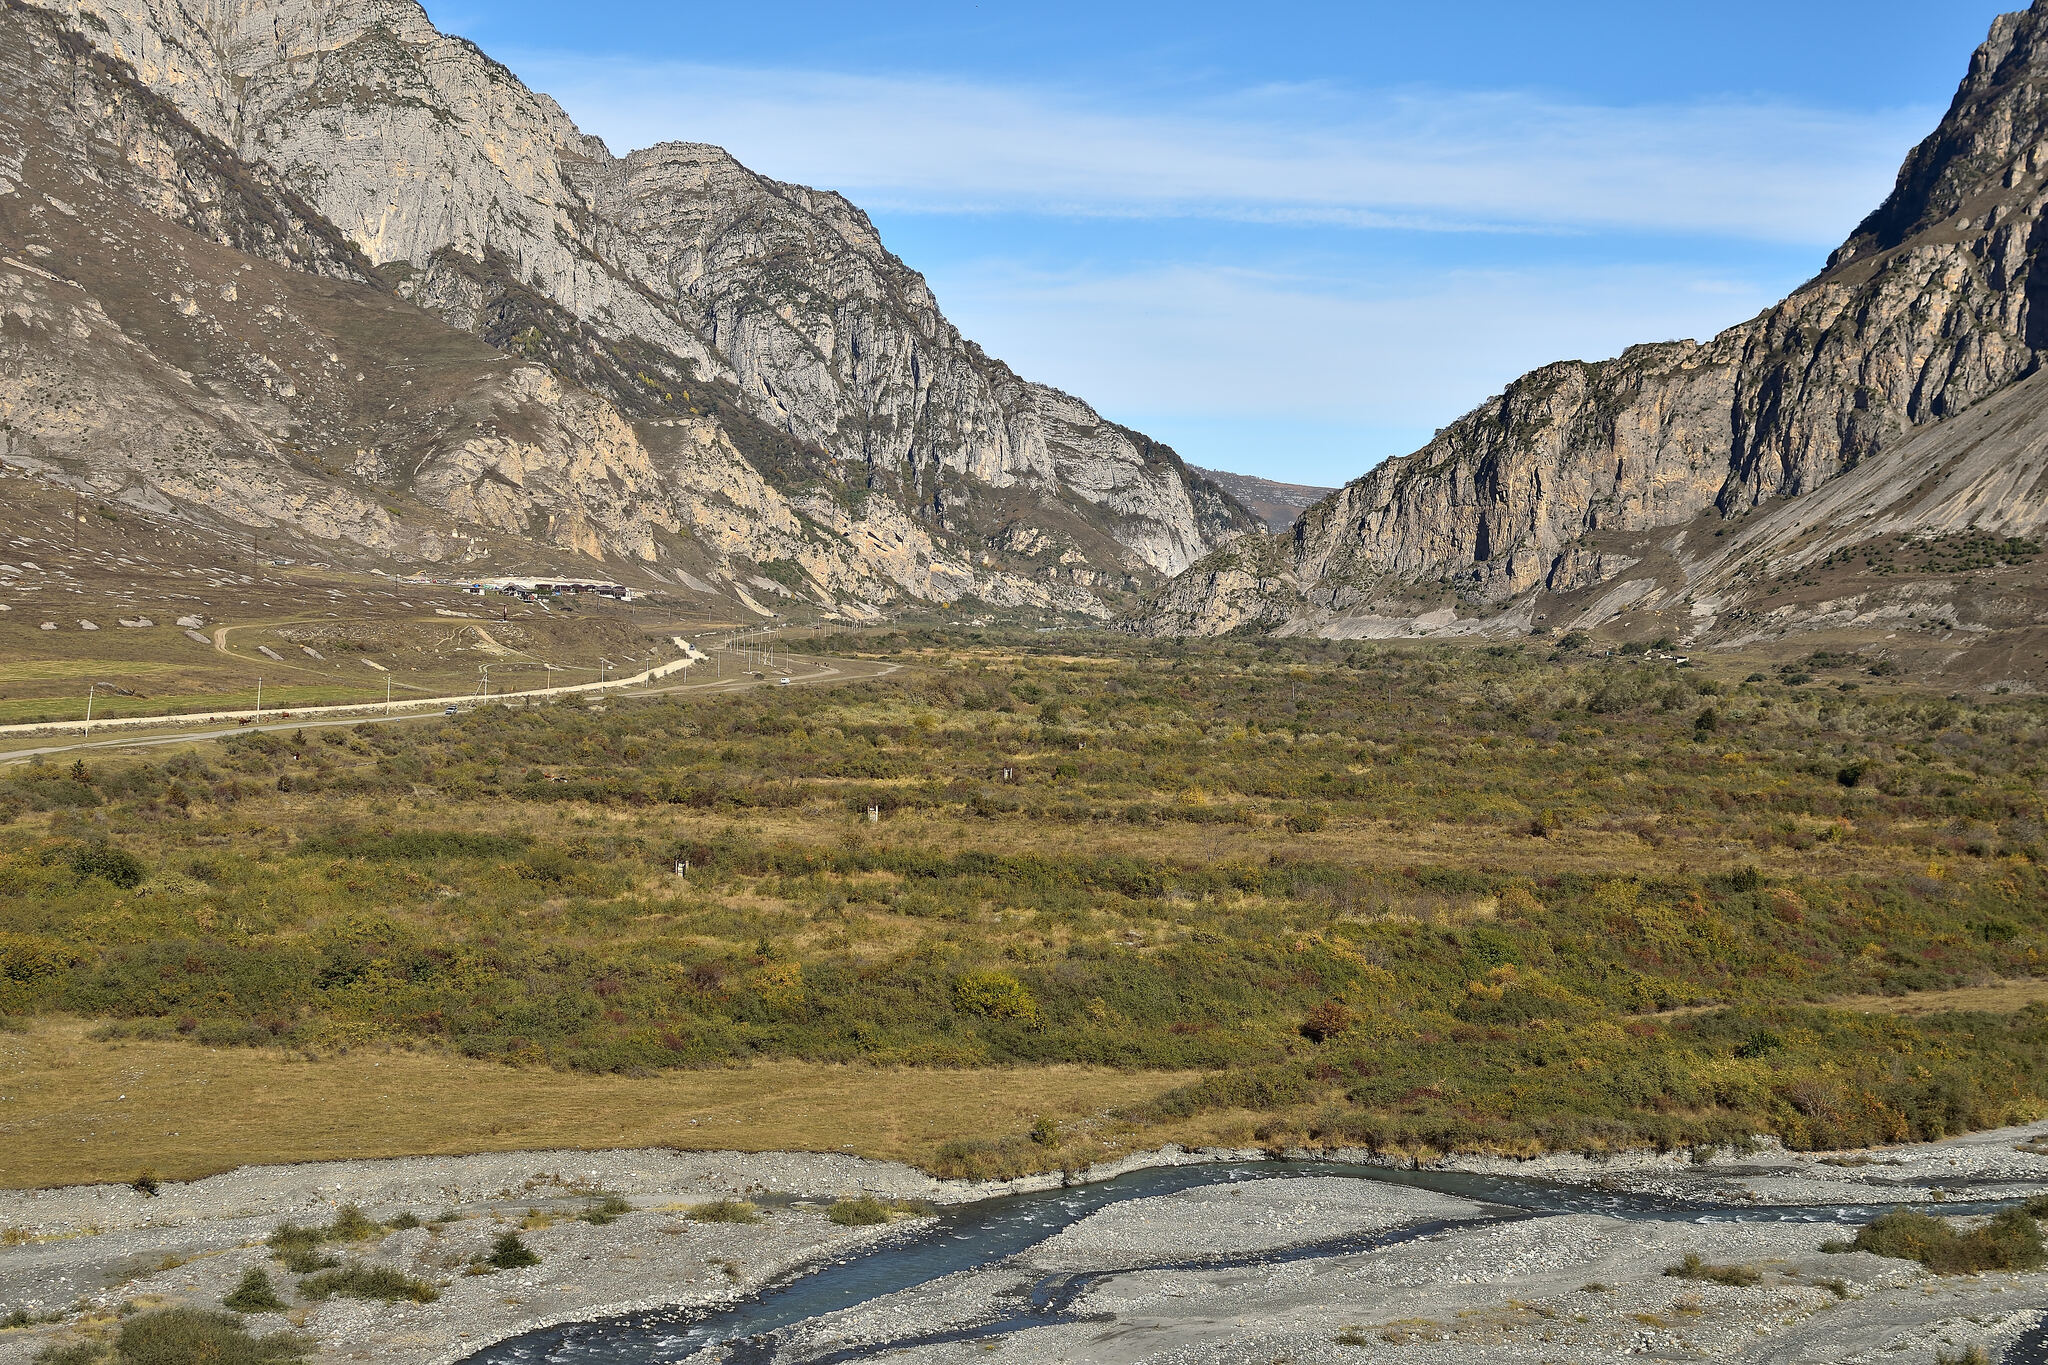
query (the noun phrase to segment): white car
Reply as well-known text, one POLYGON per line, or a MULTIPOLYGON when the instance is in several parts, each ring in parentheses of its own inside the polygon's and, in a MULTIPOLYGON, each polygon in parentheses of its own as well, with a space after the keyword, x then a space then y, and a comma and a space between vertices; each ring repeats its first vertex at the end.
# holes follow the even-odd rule
POLYGON ((792 684, 792 680, 788 677, 783 677, 778 679, 778 686, 787 686, 792 684))

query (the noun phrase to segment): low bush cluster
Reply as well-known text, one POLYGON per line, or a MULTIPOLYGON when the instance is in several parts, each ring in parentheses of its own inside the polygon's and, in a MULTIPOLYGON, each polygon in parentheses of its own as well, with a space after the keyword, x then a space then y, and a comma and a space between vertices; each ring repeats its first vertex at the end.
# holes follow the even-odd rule
MULTIPOLYGON (((252 734, 164 762, 106 762, 79 779, 52 764, 0 778, 0 1020, 58 1013, 101 1019, 110 1035, 313 1053, 370 1042, 628 1077, 771 1058, 922 1067, 1081 1065, 1206 1073, 1126 1118, 1166 1124, 1244 1110, 1267 1138, 1403 1149, 1696 1146, 1770 1133, 1804 1149, 1932 1138, 2038 1115, 2048 1103, 2048 1010, 1910 1019, 1826 1011, 1817 1001, 2039 975, 2048 954, 2048 844, 2037 789, 2048 753, 2048 704, 2017 698, 1980 706, 1872 686, 1852 695, 1714 678, 1643 653, 1315 641, 1154 645, 1123 638, 903 631, 864 646, 915 666, 887 683, 585 708, 481 711, 444 726, 330 730, 331 744, 252 734)), ((1072 1156, 1057 1124, 1051 1138, 990 1132, 948 1146, 949 1174, 1010 1175, 1072 1156)), ((301 1274, 337 1268, 325 1234, 276 1249, 301 1274)))
POLYGON ((431 1284, 409 1277, 389 1266, 356 1263, 312 1275, 299 1282, 298 1293, 307 1300, 317 1302, 336 1296, 386 1302, 432 1303, 438 1299, 439 1291, 431 1284))
POLYGON ((703 1223, 749 1224, 761 1221, 758 1209, 752 1203, 734 1199, 721 1199, 694 1206, 689 1209, 686 1216, 692 1221, 703 1223))
POLYGON ((1860 1229, 1850 1248, 1882 1256, 1917 1261, 1940 1275, 1970 1274, 2001 1270, 2034 1270, 2047 1263, 2041 1231, 2034 1217, 2024 1208, 2008 1209, 1968 1232, 1958 1234, 1950 1223, 1917 1210, 1895 1209, 1860 1229))
POLYGON ((140 1314, 125 1321, 110 1340, 52 1346, 37 1357, 38 1365, 211 1365, 278 1365, 305 1360, 311 1353, 311 1343, 293 1334, 281 1333, 260 1338, 252 1337, 238 1315, 185 1308, 175 1308, 140 1314))

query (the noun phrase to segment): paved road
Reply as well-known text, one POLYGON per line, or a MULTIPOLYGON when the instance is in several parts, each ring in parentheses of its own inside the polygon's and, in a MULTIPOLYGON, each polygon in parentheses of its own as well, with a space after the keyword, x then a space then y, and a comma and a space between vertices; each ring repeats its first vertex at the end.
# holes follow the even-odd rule
MULTIPOLYGON (((900 672, 905 666, 869 661, 819 658, 790 655, 785 668, 764 679, 740 674, 741 661, 729 657, 725 662, 726 676, 706 681, 665 686, 657 685, 604 694, 608 697, 644 697, 680 694, 719 695, 763 687, 780 686, 779 677, 789 677, 789 686, 811 686, 878 679, 900 672)), ((141 749, 211 741, 232 736, 354 726, 362 724, 389 724, 447 719, 442 712, 424 711, 386 716, 294 720, 262 725, 240 725, 226 728, 71 743, 0 752, 0 766, 63 754, 141 749)))

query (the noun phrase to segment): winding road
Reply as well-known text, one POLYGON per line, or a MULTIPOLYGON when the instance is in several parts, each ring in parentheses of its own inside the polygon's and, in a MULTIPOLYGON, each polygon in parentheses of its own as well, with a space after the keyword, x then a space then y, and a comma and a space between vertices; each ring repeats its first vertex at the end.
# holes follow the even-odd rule
MULTIPOLYGON (((445 710, 425 709, 387 715, 363 715, 361 706, 341 708, 307 708, 285 714, 289 717, 269 724, 240 724, 207 730, 189 730, 39 746, 0 752, 0 766, 56 755, 152 748, 211 741, 237 735, 364 725, 446 720, 445 710), (356 714, 322 719, 322 711, 345 710, 356 714)), ((671 684, 655 683, 601 692, 553 689, 552 693, 600 698, 678 695, 718 695, 783 684, 778 680, 788 676, 788 686, 813 686, 875 680, 903 672, 905 665, 788 654, 786 671, 762 678, 741 673, 738 658, 721 649, 720 676, 706 681, 671 684)), ((474 696, 416 700, 400 704, 415 707, 459 706, 464 710, 497 703, 497 699, 480 703, 474 696)), ((513 700, 547 700, 547 694, 516 694, 513 700)), ((177 724, 172 717, 163 724, 177 724)))

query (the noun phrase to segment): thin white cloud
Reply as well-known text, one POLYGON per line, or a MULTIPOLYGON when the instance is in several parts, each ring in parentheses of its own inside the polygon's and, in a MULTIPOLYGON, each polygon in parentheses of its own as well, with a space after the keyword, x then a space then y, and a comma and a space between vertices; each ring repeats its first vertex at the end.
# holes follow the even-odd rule
POLYGON ((1411 91, 1362 95, 1321 87, 1268 87, 1166 107, 1134 107, 1119 93, 1000 86, 954 81, 661 63, 525 52, 513 64, 617 150, 673 139, 718 143, 764 174, 844 190, 872 206, 923 212, 1031 211, 1065 215, 1173 215, 1443 229, 1636 230, 1830 246, 1888 190, 1903 152, 1935 119, 1925 108, 1850 114, 1780 103, 1731 101, 1624 108, 1577 104, 1525 94, 1411 91))
POLYGON ((1347 289, 1271 273, 1190 265, 1060 275, 988 262, 943 272, 933 281, 954 320, 1026 374, 1088 396, 1105 410, 1178 411, 1205 417, 1237 417, 1282 409, 1303 418, 1432 427, 1474 406, 1520 373, 1561 358, 1603 359, 1634 343, 1709 336, 1775 301, 1772 288, 1661 266, 1443 272, 1415 278, 1404 288, 1347 289))
POLYGON ((986 262, 945 272, 933 281, 954 320, 1027 375, 1085 396, 1106 414, 1175 440, 1186 457, 1205 465, 1310 481, 1340 481, 1408 448, 1532 368, 1564 358, 1603 359, 1637 342, 1707 337, 1773 303, 1773 287, 1662 266, 1447 272, 1418 277, 1399 287, 1358 288, 1253 271, 1188 266, 1058 275, 986 262), (1313 449, 1290 444, 1287 432, 1319 427, 1313 449), (1349 453, 1339 449, 1340 428, 1360 433, 1349 453), (1276 438, 1263 444, 1249 434, 1268 422, 1276 438))

